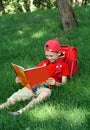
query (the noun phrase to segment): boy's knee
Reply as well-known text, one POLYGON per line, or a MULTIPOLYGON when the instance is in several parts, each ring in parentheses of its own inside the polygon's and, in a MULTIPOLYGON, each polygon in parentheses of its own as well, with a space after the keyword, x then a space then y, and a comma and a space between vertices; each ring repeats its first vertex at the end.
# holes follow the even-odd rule
POLYGON ((38 96, 37 98, 42 101, 48 98, 49 97, 49 93, 46 91, 42 91, 38 96))
POLYGON ((46 91, 43 92, 43 97, 47 97, 45 98, 49 97, 49 93, 46 91))
POLYGON ((7 102, 10 104, 15 104, 16 101, 12 98, 8 98, 10 99, 7 99, 7 102))

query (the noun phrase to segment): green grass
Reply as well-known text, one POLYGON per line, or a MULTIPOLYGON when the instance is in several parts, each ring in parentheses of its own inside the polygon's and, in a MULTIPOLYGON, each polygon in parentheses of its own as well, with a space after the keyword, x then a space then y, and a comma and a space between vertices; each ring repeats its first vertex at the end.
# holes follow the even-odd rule
POLYGON ((36 66, 39 62, 45 58, 43 48, 44 43, 48 40, 53 38, 57 38, 62 44, 72 45, 77 47, 78 51, 79 67, 78 72, 74 78, 69 81, 66 85, 59 88, 53 90, 52 95, 48 100, 40 104, 35 106, 35 108, 28 110, 21 115, 14 117, 8 114, 8 111, 14 111, 19 109, 26 105, 29 101, 17 103, 16 105, 12 106, 7 110, 0 111, 0 130, 90 130, 90 81, 90 42, 90 6, 84 7, 79 7, 75 8, 75 12, 78 20, 78 28, 74 29, 67 32, 63 32, 60 20, 59 12, 56 9, 52 10, 41 11, 30 13, 21 14, 9 15, 0 16, 0 103, 5 102, 8 97, 14 92, 23 86, 15 84, 15 74, 12 68, 11 64, 12 62, 21 65, 26 68, 36 66))

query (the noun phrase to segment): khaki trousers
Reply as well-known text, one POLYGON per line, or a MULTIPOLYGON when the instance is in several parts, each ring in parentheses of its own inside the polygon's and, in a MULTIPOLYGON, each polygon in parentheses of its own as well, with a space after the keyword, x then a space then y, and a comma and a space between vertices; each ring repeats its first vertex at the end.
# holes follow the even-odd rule
POLYGON ((48 92, 48 96, 52 95, 51 94, 51 89, 47 88, 42 88, 37 91, 36 95, 29 89, 25 87, 21 88, 23 89, 20 89, 9 97, 7 100, 8 101, 13 102, 20 101, 24 101, 33 97, 36 96, 43 91, 47 91, 48 92))

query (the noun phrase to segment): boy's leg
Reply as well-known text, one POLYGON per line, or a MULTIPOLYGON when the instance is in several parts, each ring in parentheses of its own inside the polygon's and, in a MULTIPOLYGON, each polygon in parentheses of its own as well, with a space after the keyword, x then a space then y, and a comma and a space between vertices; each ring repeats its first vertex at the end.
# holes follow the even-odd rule
POLYGON ((28 99, 34 95, 31 90, 27 89, 29 88, 23 87, 25 88, 20 89, 9 97, 6 102, 0 105, 0 109, 3 109, 8 107, 9 106, 14 104, 18 101, 23 101, 28 99))
POLYGON ((51 90, 47 88, 44 89, 46 90, 41 91, 36 98, 35 98, 27 104, 24 108, 19 110, 20 111, 14 112, 9 113, 15 115, 16 115, 20 114, 26 110, 30 109, 31 108, 35 105, 43 101, 48 98, 51 94, 51 90))
POLYGON ((48 98, 49 95, 47 91, 44 91, 42 92, 35 98, 22 109, 24 111, 28 109, 33 107, 34 105, 43 101, 48 98))

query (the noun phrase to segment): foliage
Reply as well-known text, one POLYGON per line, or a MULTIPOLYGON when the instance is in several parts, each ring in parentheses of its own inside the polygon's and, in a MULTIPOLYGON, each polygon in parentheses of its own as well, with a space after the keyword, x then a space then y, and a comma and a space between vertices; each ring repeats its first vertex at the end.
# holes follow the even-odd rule
POLYGON ((63 32, 59 18, 59 13, 57 9, 42 11, 38 11, 30 13, 30 12, 26 13, 10 15, 9 14, 0 16, 0 103, 4 102, 12 93, 16 91, 23 86, 15 84, 15 74, 11 66, 11 62, 21 65, 26 68, 36 66, 41 60, 45 58, 43 50, 43 46, 46 41, 53 38, 57 38, 62 44, 72 45, 77 47, 78 50, 79 68, 78 72, 75 77, 68 81, 66 85, 56 89, 52 90, 52 96, 46 101, 36 106, 32 109, 26 111, 21 115, 14 117, 8 114, 8 111, 14 111, 19 109, 26 105, 29 101, 17 103, 17 104, 8 108, 8 110, 4 110, 0 111, 0 130, 57 130, 89 130, 90 128, 90 71, 90 44, 90 6, 86 6, 82 7, 76 7, 75 10, 78 21, 78 28, 71 30, 67 32, 63 32))
POLYGON ((4 2, 5 12, 8 13, 12 13, 10 14, 23 12, 27 11, 25 12, 30 11, 29 8, 29 0, 4 0, 3 4, 4 2))
MULTIPOLYGON (((57 7, 57 5, 56 0, 1 0, 1 3, 2 1, 4 6, 5 12, 6 13, 13 14, 22 12, 26 12, 30 11, 30 12, 40 9, 44 9, 42 10, 48 9, 52 9, 56 7, 57 7)), ((90 3, 90 0, 84 0, 84 5, 86 2, 86 4, 90 3)), ((75 4, 76 1, 72 0, 72 4, 73 2, 75 4)), ((3 7, 0 7, 1 9, 0 10, 3 11, 3 7)))
POLYGON ((51 9, 52 8, 56 6, 56 1, 54 0, 41 0, 43 1, 39 0, 34 0, 34 2, 33 2, 36 7, 40 9, 41 8, 51 9))
POLYGON ((30 9, 31 7, 29 6, 33 6, 33 10, 37 8, 40 9, 45 9, 52 8, 56 6, 56 1, 54 0, 41 0, 43 1, 39 0, 2 0, 5 2, 3 2, 6 13, 12 13, 10 14, 15 13, 25 12, 32 11, 30 9), (31 5, 31 1, 33 1, 32 3, 31 5))

